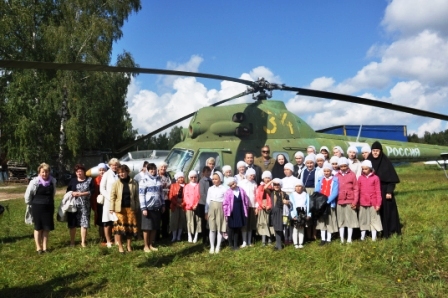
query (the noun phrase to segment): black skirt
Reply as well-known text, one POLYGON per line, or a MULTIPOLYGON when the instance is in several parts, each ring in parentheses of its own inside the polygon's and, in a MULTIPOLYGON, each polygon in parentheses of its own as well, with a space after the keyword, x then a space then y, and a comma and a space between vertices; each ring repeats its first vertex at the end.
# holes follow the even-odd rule
POLYGON ((51 231, 54 230, 54 205, 52 204, 33 204, 32 207, 32 213, 34 225, 34 230, 38 231, 43 230, 47 230, 51 231))
POLYGON ((157 210, 158 211, 153 210, 149 210, 148 212, 147 210, 147 216, 142 215, 142 222, 141 229, 144 230, 160 230, 161 216, 161 211, 157 210))

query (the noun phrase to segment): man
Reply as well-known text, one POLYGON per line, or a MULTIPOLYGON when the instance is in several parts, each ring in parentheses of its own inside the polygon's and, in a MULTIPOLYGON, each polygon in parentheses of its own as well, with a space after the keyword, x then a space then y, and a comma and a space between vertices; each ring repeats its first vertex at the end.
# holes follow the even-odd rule
MULTIPOLYGON (((168 197, 168 194, 172 181, 170 174, 167 171, 168 164, 163 161, 158 164, 158 176, 160 176, 160 180, 162 184, 163 188, 163 194, 164 204, 166 212, 162 213, 161 223, 162 221, 161 230, 161 238, 169 238, 169 225, 170 215, 169 213, 171 202, 168 197)), ((159 239, 160 235, 156 238, 159 239)))
POLYGON ((261 157, 259 157, 255 158, 254 163, 256 165, 260 167, 262 171, 272 171, 273 168, 275 163, 275 159, 271 157, 270 156, 270 148, 268 145, 264 145, 261 149, 261 157))
POLYGON ((258 186, 262 180, 261 175, 262 177, 262 171, 260 167, 254 164, 254 154, 251 152, 246 152, 245 154, 244 161, 247 165, 248 170, 250 168, 251 168, 255 170, 255 180, 257 184, 258 186))
POLYGON ((294 156, 295 158, 296 164, 294 165, 293 176, 298 177, 296 178, 301 179, 302 173, 306 166, 305 165, 304 160, 304 156, 303 152, 299 151, 297 151, 294 156))

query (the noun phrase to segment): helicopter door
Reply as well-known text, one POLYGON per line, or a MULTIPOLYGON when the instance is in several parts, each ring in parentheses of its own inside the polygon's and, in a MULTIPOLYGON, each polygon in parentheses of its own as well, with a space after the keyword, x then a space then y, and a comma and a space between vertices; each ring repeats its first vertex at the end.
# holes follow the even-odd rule
POLYGON ((193 170, 197 172, 199 176, 200 176, 203 167, 206 166, 206 161, 212 156, 215 160, 215 169, 216 171, 220 171, 222 166, 221 163, 222 158, 221 157, 220 152, 215 151, 211 151, 210 149, 208 150, 200 150, 195 161, 193 168, 193 170))

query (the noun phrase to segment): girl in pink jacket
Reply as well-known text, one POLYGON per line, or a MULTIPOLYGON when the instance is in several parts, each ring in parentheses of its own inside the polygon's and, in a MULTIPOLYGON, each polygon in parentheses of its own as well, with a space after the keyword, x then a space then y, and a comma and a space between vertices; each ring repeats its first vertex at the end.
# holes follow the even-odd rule
POLYGON ((197 241, 198 235, 201 231, 201 217, 197 216, 196 211, 199 201, 200 195, 199 190, 198 177, 196 171, 189 171, 189 183, 185 185, 183 194, 186 213, 187 225, 188 238, 188 242, 196 243, 197 241), (194 233, 194 239, 192 236, 194 233))
POLYGON ((380 183, 379 177, 373 172, 372 164, 370 160, 364 160, 361 164, 362 170, 362 174, 358 179, 360 199, 359 221, 361 232, 361 241, 365 239, 366 230, 371 230, 372 241, 376 241, 377 233, 378 231, 382 231, 382 226, 380 217, 378 213, 382 201, 380 183))
POLYGON ((346 157, 340 157, 338 163, 340 170, 335 176, 339 182, 338 196, 337 203, 337 208, 336 212, 341 242, 344 243, 344 232, 346 226, 348 231, 347 243, 352 243, 352 238, 353 228, 358 228, 359 224, 356 210, 359 198, 359 190, 356 176, 349 168, 349 163, 346 157))

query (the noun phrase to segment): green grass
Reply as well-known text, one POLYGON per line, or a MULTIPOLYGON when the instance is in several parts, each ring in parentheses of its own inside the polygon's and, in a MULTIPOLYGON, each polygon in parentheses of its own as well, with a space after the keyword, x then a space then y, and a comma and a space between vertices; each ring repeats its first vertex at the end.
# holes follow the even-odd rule
POLYGON ((397 198, 403 229, 403 235, 386 240, 361 242, 356 240, 352 245, 340 245, 337 240, 328 246, 320 247, 317 242, 308 244, 301 251, 289 246, 277 253, 270 248, 257 246, 233 252, 226 248, 218 255, 209 255, 206 248, 184 242, 175 244, 161 243, 158 253, 143 254, 141 241, 133 242, 135 252, 120 255, 116 249, 99 248, 96 227, 89 230, 89 247, 68 248, 68 231, 63 223, 56 223, 56 230, 50 233, 51 254, 37 255, 32 237, 33 227, 25 225, 23 220, 25 207, 23 200, 12 200, 1 203, 9 205, 10 213, 6 213, 0 220, 0 297, 232 297, 445 297, 448 292, 448 249, 447 245, 448 225, 447 182, 441 170, 420 165, 401 166, 397 170, 402 182, 397 187, 397 198))

